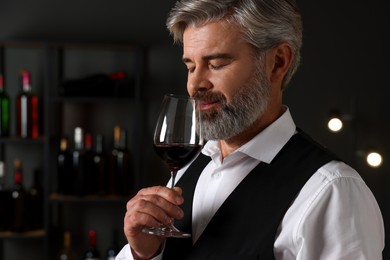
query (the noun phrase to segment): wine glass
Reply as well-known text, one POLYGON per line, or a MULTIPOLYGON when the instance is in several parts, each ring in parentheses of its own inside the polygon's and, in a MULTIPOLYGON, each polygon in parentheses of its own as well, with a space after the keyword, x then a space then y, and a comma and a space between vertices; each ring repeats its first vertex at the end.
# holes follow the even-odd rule
MULTIPOLYGON (((154 150, 158 155, 167 165, 171 174, 170 188, 174 188, 177 171, 189 163, 200 153, 203 143, 200 112, 197 108, 197 101, 192 97, 169 94, 164 96, 162 107, 156 126, 154 136, 154 150)), ((144 228, 143 232, 150 234, 168 237, 173 237, 184 238, 192 236, 175 228, 172 221, 170 225, 162 225, 158 227, 144 228)))

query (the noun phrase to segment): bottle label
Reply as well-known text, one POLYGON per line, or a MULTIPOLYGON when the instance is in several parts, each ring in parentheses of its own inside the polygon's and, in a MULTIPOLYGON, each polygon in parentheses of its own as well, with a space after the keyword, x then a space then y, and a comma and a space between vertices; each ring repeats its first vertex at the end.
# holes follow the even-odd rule
POLYGON ((21 127, 20 131, 21 137, 26 138, 28 137, 28 101, 27 96, 22 96, 21 98, 21 102, 20 121, 21 127))

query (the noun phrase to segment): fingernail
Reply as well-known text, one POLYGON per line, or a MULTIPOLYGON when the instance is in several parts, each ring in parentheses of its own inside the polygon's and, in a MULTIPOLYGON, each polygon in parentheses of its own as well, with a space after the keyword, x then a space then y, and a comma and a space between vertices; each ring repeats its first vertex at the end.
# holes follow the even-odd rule
POLYGON ((184 200, 181 196, 177 196, 175 200, 177 204, 182 204, 184 200))
POLYGON ((183 211, 180 209, 178 209, 177 214, 178 218, 182 218, 184 215, 183 211))
POLYGON ((166 224, 170 224, 172 222, 172 218, 168 217, 167 216, 165 223, 166 224))

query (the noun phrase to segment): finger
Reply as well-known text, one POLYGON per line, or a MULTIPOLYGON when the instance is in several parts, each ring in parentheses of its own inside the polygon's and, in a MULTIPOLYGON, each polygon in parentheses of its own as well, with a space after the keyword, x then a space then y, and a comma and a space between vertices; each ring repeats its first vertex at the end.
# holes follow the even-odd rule
POLYGON ((171 220, 170 218, 166 218, 167 220, 166 222, 162 222, 158 220, 149 214, 146 214, 142 212, 127 212, 125 215, 124 223, 124 227, 126 231, 126 234, 130 236, 134 236, 141 232, 141 230, 145 227, 157 227, 162 225, 163 224, 168 224, 172 221, 171 220))
POLYGON ((181 218, 183 214, 182 210, 178 206, 167 201, 162 197, 150 195, 151 196, 144 196, 136 202, 133 206, 135 210, 152 216, 162 223, 166 223, 170 218, 181 218))
POLYGON ((179 195, 182 195, 182 189, 179 187, 177 186, 173 188, 175 192, 176 191, 179 195))
POLYGON ((149 215, 156 219, 158 221, 162 223, 167 223, 170 218, 175 218, 179 219, 183 217, 183 211, 175 204, 173 204, 162 197, 154 195, 138 195, 127 203, 127 212, 137 212, 149 215))
POLYGON ((139 191, 137 195, 157 195, 162 197, 168 201, 175 204, 180 205, 184 202, 184 200, 180 193, 176 192, 176 191, 164 186, 153 186, 155 187, 146 188, 139 191))

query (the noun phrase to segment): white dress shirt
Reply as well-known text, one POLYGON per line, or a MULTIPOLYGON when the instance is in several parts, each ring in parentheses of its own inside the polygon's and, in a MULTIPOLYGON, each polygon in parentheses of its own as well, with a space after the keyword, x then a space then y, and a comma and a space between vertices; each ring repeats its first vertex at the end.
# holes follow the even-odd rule
MULTIPOLYGON (((332 161, 317 170, 304 186, 286 213, 278 229, 274 245, 275 258, 282 260, 319 260, 323 259, 336 260, 340 259, 353 260, 381 260, 384 246, 384 229, 382 217, 377 203, 370 190, 356 171, 344 163, 337 161, 332 161)), ((247 143, 222 160, 218 141, 208 141, 201 152, 213 158, 201 174, 195 189, 193 204, 193 230, 192 239, 194 244, 215 213, 230 194, 252 169, 261 162, 270 163, 295 132, 296 126, 287 107, 284 114, 268 127, 247 143)), ((129 245, 125 245, 116 258, 118 260, 133 260, 129 245)), ((177 180, 179 180, 186 168, 178 173, 177 180)), ((162 254, 153 259, 158 260, 162 258, 162 254)))

